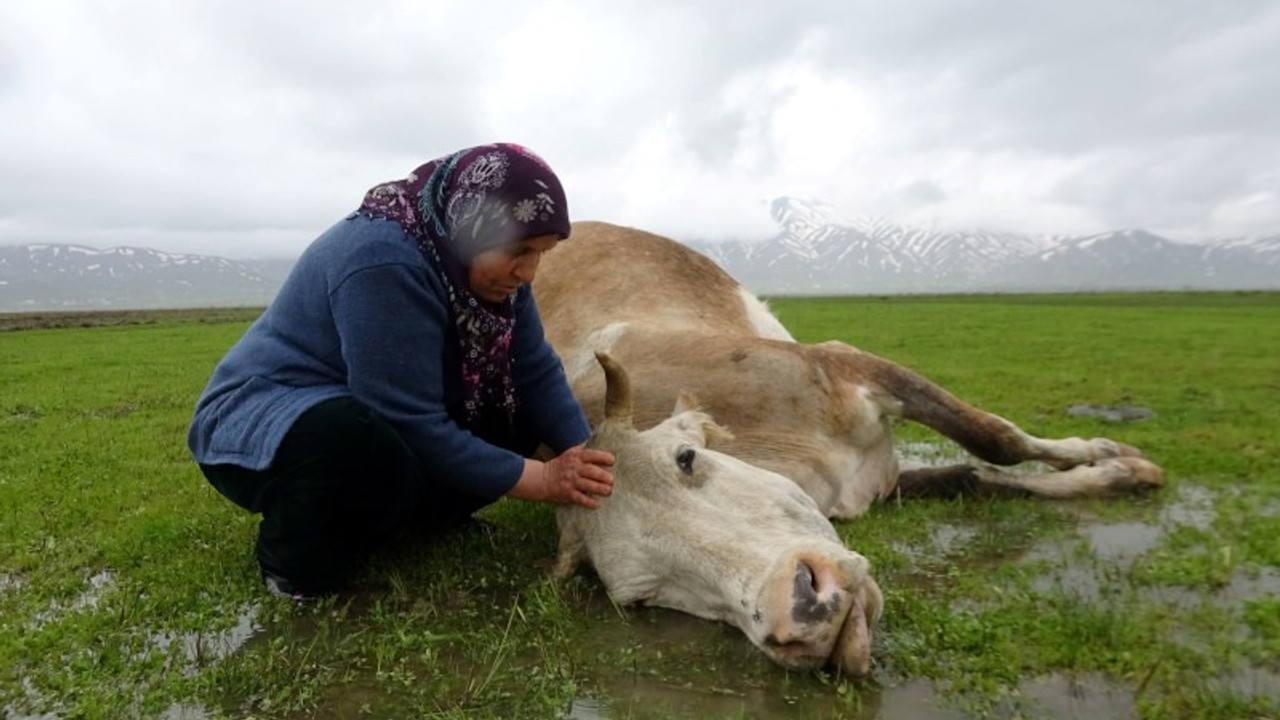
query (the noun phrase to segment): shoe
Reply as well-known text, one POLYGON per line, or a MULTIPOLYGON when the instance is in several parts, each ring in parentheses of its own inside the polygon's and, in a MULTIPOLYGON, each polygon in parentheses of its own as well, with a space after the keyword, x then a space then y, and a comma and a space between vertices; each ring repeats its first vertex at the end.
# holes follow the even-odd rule
POLYGON ((298 604, 312 603, 323 598, 326 593, 304 591, 288 579, 265 570, 262 570, 262 579, 269 594, 290 600, 298 604))

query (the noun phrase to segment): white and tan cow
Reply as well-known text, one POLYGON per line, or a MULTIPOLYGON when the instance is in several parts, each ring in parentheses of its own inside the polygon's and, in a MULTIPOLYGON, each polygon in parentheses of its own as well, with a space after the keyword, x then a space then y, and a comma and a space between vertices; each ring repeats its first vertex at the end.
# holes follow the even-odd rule
POLYGON ((561 538, 554 574, 568 577, 584 560, 593 565, 614 602, 663 606, 735 625, 770 658, 791 669, 808 669, 830 666, 850 675, 866 675, 870 666, 870 632, 881 612, 882 596, 864 557, 844 547, 831 523, 809 497, 790 479, 706 448, 707 437, 723 437, 725 432, 684 393, 667 419, 643 431, 632 424, 632 402, 626 370, 604 354, 598 359, 608 377, 604 417, 596 426, 590 444, 616 454, 614 491, 594 511, 570 504, 556 509, 561 538))
POLYGON ((605 351, 629 370, 634 391, 635 421, 639 427, 653 427, 667 418, 682 388, 694 391, 712 417, 731 431, 733 437, 711 438, 709 447, 794 480, 831 518, 853 518, 892 493, 919 494, 982 485, 1013 487, 1040 494, 1063 497, 1159 486, 1163 473, 1134 448, 1102 438, 1045 439, 1032 436, 1006 420, 969 405, 916 373, 840 342, 798 344, 765 306, 708 259, 677 242, 638 230, 595 222, 575 223, 571 239, 544 257, 533 287, 548 336, 564 362, 574 392, 595 424, 604 405, 605 380, 594 354, 605 351), (921 423, 947 436, 985 463, 914 469, 901 467, 892 442, 891 421, 900 417, 921 423), (1056 470, 1026 474, 1000 469, 1026 461, 1042 461, 1056 470))

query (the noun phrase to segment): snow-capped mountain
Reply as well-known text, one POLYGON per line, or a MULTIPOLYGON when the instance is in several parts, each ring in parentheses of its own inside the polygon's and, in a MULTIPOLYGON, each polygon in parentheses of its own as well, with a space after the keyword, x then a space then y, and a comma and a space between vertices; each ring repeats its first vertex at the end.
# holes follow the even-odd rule
MULTIPOLYGON (((774 236, 757 239, 716 241, 676 238, 710 256, 748 288, 765 295, 946 293, 963 292, 1065 292, 1111 290, 1280 290, 1280 234, 1259 238, 1227 238, 1197 244, 1179 243, 1142 230, 1123 230, 1081 237, 1024 235, 982 231, 960 232, 904 227, 885 219, 842 218, 830 205, 784 197, 772 201, 771 213, 779 228, 774 236)), ((266 305, 282 283, 293 260, 254 262, 126 247, 98 250, 79 245, 0 246, 0 312, 85 308, 126 308, 266 305)))
POLYGON ((121 247, 102 250, 76 245, 43 244, 0 247, 0 311, 109 308, 194 307, 210 305, 263 305, 273 297, 282 279, 279 268, 255 268, 246 263, 210 256, 167 253, 145 248, 121 247))
POLYGON ((867 294, 1024 291, 1051 292, 1114 290, 1177 290, 1280 289, 1280 236, 1250 239, 1231 239, 1196 245, 1175 242, 1141 230, 1125 230, 1083 237, 1055 237, 981 231, 958 232, 905 228, 884 220, 857 220, 837 217, 828 205, 781 197, 772 203, 771 212, 781 228, 778 235, 764 240, 688 241, 689 245, 711 256, 744 284, 761 294, 867 294))
POLYGON ((1011 289, 1034 290, 1040 288, 1059 290, 1121 289, 1135 290, 1181 289, 1185 288, 1221 290, 1239 285, 1241 278, 1233 271, 1220 279, 1215 265, 1204 262, 1203 248, 1174 242, 1141 230, 1126 230, 1065 240, 1039 253, 1015 260, 1006 266, 1006 285, 1011 289))

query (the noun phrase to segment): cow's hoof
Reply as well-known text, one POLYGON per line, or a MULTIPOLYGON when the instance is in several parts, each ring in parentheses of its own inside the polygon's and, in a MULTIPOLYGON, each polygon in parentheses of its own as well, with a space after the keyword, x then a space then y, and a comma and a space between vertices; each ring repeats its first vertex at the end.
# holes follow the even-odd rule
POLYGON ((1124 457, 1133 458, 1141 458, 1145 456, 1138 448, 1106 438, 1098 437, 1090 440, 1095 446, 1102 449, 1102 455, 1099 457, 1108 458, 1120 458, 1124 457))
POLYGON ((1155 489, 1163 486, 1164 482, 1163 471, 1159 466, 1141 457, 1124 456, 1109 459, 1103 462, 1120 466, 1123 470, 1120 477, 1111 484, 1111 490, 1118 492, 1138 492, 1155 489))

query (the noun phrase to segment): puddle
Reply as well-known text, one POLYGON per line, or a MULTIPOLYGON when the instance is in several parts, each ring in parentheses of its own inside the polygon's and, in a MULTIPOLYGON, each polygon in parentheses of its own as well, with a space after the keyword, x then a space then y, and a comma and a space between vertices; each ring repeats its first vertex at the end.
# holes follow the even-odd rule
POLYGON ((910 442, 895 442, 895 448, 903 468, 909 468, 923 466, 940 466, 972 463, 976 460, 958 445, 950 441, 943 440, 935 442, 916 441, 910 442))
POLYGON ((257 622, 258 610, 257 605, 245 605, 238 611, 236 624, 227 630, 211 633, 197 631, 148 633, 148 638, 153 647, 162 652, 168 652, 175 646, 181 649, 181 657, 184 661, 182 670, 184 675, 191 676, 210 664, 224 659, 244 646, 248 641, 263 629, 257 622))
MULTIPOLYGON (((1187 526, 1203 531, 1209 530, 1216 517, 1212 494, 1207 488, 1191 485, 1182 485, 1177 488, 1177 497, 1161 506, 1157 523, 1131 522, 1101 522, 1085 513, 1078 514, 1077 537, 1086 542, 1097 560, 1126 564, 1154 548, 1165 533, 1181 526, 1187 526)), ((1053 553, 1046 555, 1044 546, 1028 552, 1026 560, 1057 559, 1057 555, 1053 553)))
POLYGON ((883 687, 867 683, 858 685, 853 694, 841 694, 836 687, 792 674, 784 686, 737 687, 732 681, 723 686, 705 686, 638 675, 615 678, 600 685, 603 696, 585 696, 574 700, 567 717, 571 720, 659 719, 666 720, 731 717, 747 717, 765 720, 801 717, 839 717, 854 720, 960 720, 969 716, 942 701, 931 682, 919 680, 883 687))
MULTIPOLYGON (((123 629, 125 634, 144 638, 152 650, 168 657, 166 671, 179 671, 186 677, 191 677, 237 652, 264 629, 258 622, 259 609, 257 605, 247 604, 236 610, 234 624, 227 629, 214 632, 192 631, 149 631, 142 628, 123 629)), ((109 594, 117 589, 117 580, 113 570, 104 569, 87 578, 86 589, 70 601, 53 600, 26 623, 27 631, 36 632, 75 613, 111 612, 110 606, 102 607, 109 594)), ((21 692, 11 696, 7 705, 0 706, 0 718, 7 720, 59 720, 62 716, 56 713, 32 713, 26 708, 45 708, 59 705, 34 686, 30 678, 23 677, 21 692)), ((174 703, 158 716, 158 720, 205 720, 212 717, 206 709, 197 705, 174 703)), ((0 574, 0 591, 22 587, 21 578, 0 574)), ((132 642, 126 639, 121 641, 124 646, 133 646, 132 642)))
MULTIPOLYGON (((214 717, 208 710, 201 706, 176 703, 167 708, 157 716, 155 720, 209 720, 214 717)), ((63 720, 62 716, 52 713, 32 715, 18 713, 12 706, 2 708, 4 720, 63 720)))
POLYGON ((35 614, 28 624, 27 629, 33 631, 40 629, 57 619, 60 614, 82 612, 96 608, 100 601, 113 587, 115 580, 114 572, 109 569, 103 569, 88 578, 88 588, 66 605, 61 604, 56 600, 52 601, 46 609, 35 614))
POLYGON ((175 704, 170 706, 156 718, 159 720, 209 720, 212 716, 206 709, 200 706, 180 704, 175 704))
POLYGON ((936 552, 943 554, 950 554, 957 551, 962 546, 970 542, 977 536, 978 532, 972 528, 945 525, 935 528, 931 533, 931 539, 936 552))
MULTIPOLYGON (((566 716, 571 720, 602 720, 658 718, 747 717, 764 719, 804 717, 838 717, 859 720, 959 720, 973 716, 964 709, 965 697, 947 696, 945 687, 926 679, 897 680, 878 667, 870 678, 838 684, 824 674, 787 672, 770 663, 733 628, 660 608, 631 609, 623 620, 604 602, 593 598, 586 609, 594 631, 583 640, 587 656, 600 656, 587 682, 590 690, 574 701, 566 716), (670 663, 646 666, 643 661, 626 662, 627 648, 643 648, 643 657, 684 657, 683 669, 670 669, 670 663)), ((1135 717, 1132 690, 1098 676, 1067 677, 1057 675, 1027 680, 1005 698, 996 717, 1012 717, 1033 710, 1032 716, 1121 720, 1135 717)))
MULTIPOLYGON (((1263 597, 1280 595, 1280 570, 1268 566, 1255 571, 1236 571, 1227 584, 1212 591, 1212 597, 1223 603, 1232 605, 1263 597)), ((1179 609, 1191 609, 1201 606, 1205 603, 1205 593, 1181 587, 1165 586, 1144 588, 1140 591, 1144 597, 1179 609)))
MULTIPOLYGON (((856 699, 839 698, 834 688, 824 687, 827 698, 788 696, 764 687, 748 692, 712 691, 641 679, 609 686, 607 700, 588 696, 574 700, 567 720, 600 720, 660 718, 747 717, 765 720, 799 717, 839 717, 854 720, 964 720, 974 715, 965 709, 965 698, 944 699, 929 680, 913 680, 892 686, 863 688, 856 699)), ((1099 676, 1052 676, 1025 681, 992 708, 978 714, 994 717, 1048 717, 1064 720, 1128 720, 1136 717, 1133 690, 1099 676)))
MULTIPOLYGON (((60 716, 52 713, 38 714, 24 714, 16 709, 12 702, 2 707, 4 720, 61 720, 60 716)), ((29 701, 40 701, 44 696, 33 686, 29 678, 24 677, 21 682, 23 691, 22 696, 29 701)))
POLYGON ((1067 407, 1066 414, 1075 417, 1097 417, 1113 423, 1131 423, 1151 419, 1157 416, 1155 412, 1147 408, 1127 405, 1113 406, 1090 404, 1078 404, 1067 407))
POLYGON ((1220 680, 1221 684, 1231 691, 1247 697, 1272 698, 1280 698, 1280 673, 1259 668, 1247 668, 1236 672, 1220 680))
POLYGON ((1189 526, 1202 531, 1208 530, 1217 516, 1213 501, 1213 494, 1205 487, 1187 484, 1180 484, 1177 488, 1177 500, 1167 505, 1161 512, 1161 521, 1164 526, 1179 525, 1189 526))
POLYGON ((9 590, 17 590, 21 589, 23 582, 22 578, 17 575, 12 575, 8 573, 0 573, 0 592, 5 592, 9 590))
MULTIPOLYGON (((881 687, 876 680, 839 683, 816 672, 787 672, 770 661, 735 628, 664 608, 632 607, 621 616, 598 589, 574 611, 585 615, 591 632, 573 640, 585 658, 597 658, 582 679, 584 691, 569 710, 569 717, 578 720, 661 718, 743 717, 764 718, 821 717, 874 718, 884 695, 897 689, 881 687)), ((906 694, 926 692, 927 685, 900 691, 906 694)))
MULTIPOLYGON (((1111 576, 1125 574, 1142 556, 1156 548, 1165 534, 1181 527, 1190 527, 1200 531, 1209 531, 1217 517, 1213 493, 1204 487, 1184 484, 1177 487, 1176 498, 1162 507, 1156 523, 1125 522, 1105 523, 1082 518, 1074 538, 1042 543, 1028 550, 1021 558, 1022 565, 1048 561, 1054 568, 1034 583, 1037 590, 1065 589, 1085 599, 1098 599, 1102 585, 1116 585, 1111 576), (1074 542, 1083 542, 1090 552, 1087 556, 1079 552, 1074 542)), ((1220 601, 1237 602, 1264 594, 1280 592, 1280 571, 1269 567, 1238 569, 1225 586, 1215 589, 1212 596, 1220 601)), ((1138 588, 1145 599, 1180 607, 1189 607, 1204 603, 1205 592, 1170 585, 1138 588)))
POLYGON ((1103 717, 1109 720, 1125 720, 1136 717, 1133 694, 1130 689, 1096 676, 1076 677, 1054 676, 1026 681, 1019 686, 1018 697, 1001 703, 1007 712, 998 715, 1017 717, 1048 717, 1060 720, 1095 720, 1103 717))
POLYGON ((1113 523, 1087 526, 1081 529, 1087 539, 1094 557, 1101 562, 1111 562, 1126 566, 1138 557, 1154 548, 1164 532, 1161 527, 1140 523, 1113 523))

